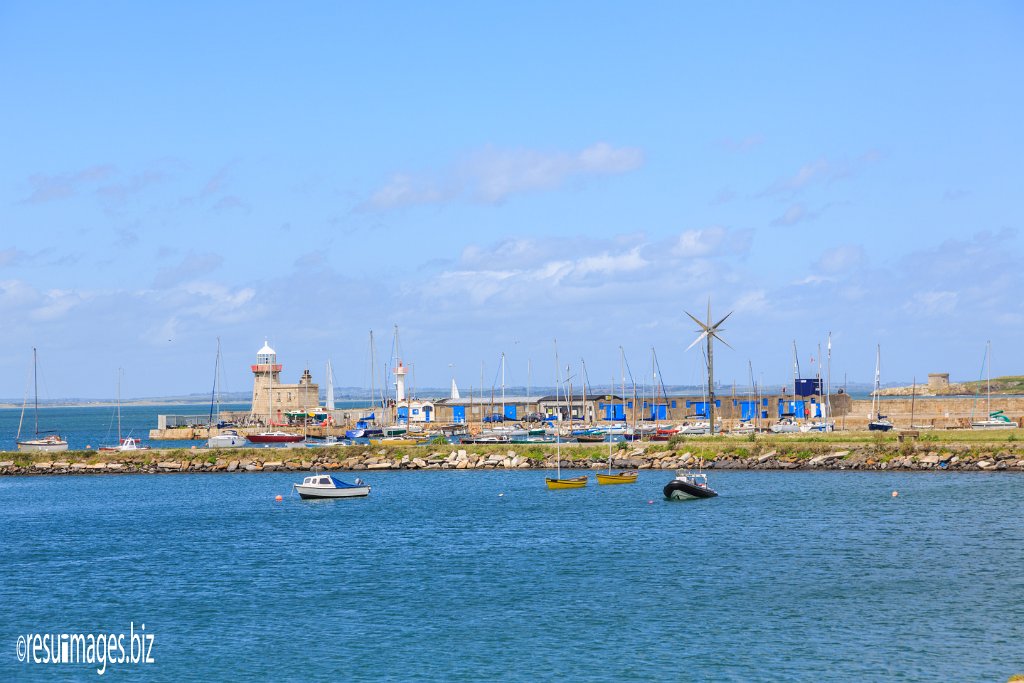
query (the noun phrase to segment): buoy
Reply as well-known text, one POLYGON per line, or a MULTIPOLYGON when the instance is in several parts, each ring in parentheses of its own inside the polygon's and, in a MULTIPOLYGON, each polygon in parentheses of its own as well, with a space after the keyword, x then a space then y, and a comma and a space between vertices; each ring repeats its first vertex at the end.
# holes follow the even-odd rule
POLYGON ((278 494, 275 499, 275 500, 279 502, 283 500, 283 499, 282 495, 278 494))
POLYGON ((653 504, 653 500, 648 500, 648 504, 653 504))
POLYGON ((499 493, 498 495, 499 497, 503 497, 504 495, 504 493, 499 493))
POLYGON ((898 491, 894 490, 891 495, 894 498, 899 496, 898 491))

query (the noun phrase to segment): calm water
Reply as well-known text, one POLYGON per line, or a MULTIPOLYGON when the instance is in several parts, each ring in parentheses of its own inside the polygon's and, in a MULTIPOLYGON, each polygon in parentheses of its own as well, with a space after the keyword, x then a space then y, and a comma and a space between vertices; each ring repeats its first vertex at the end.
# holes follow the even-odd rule
POLYGON ((537 471, 363 472, 375 489, 363 500, 304 502, 288 494, 295 474, 0 478, 0 605, 0 679, 96 678, 88 665, 25 665, 14 654, 19 632, 127 632, 131 621, 155 635, 154 665, 111 665, 104 677, 170 680, 705 680, 916 680, 1001 681, 1024 668, 1024 477, 1012 474, 722 472, 711 475, 722 496, 713 500, 669 503, 659 497, 667 473, 643 471, 637 485, 551 492, 537 471))
MULTIPOLYGON (((44 431, 56 431, 66 439, 71 450, 80 450, 118 443, 118 430, 116 406, 99 407, 42 407, 39 411, 39 430, 44 431)), ((154 447, 187 448, 193 445, 203 445, 206 440, 156 441, 149 440, 149 431, 158 426, 158 415, 162 414, 210 416, 210 406, 194 404, 152 406, 126 405, 121 406, 121 435, 144 440, 145 444, 154 447)), ((12 451, 16 449, 16 439, 22 408, 1 408, 0 413, 0 451, 12 451)), ((22 437, 30 437, 35 430, 35 421, 32 409, 25 410, 22 437)), ((222 404, 221 409, 225 411, 248 410, 251 405, 245 404, 222 404)), ((365 408, 366 402, 338 402, 338 408, 365 408)))

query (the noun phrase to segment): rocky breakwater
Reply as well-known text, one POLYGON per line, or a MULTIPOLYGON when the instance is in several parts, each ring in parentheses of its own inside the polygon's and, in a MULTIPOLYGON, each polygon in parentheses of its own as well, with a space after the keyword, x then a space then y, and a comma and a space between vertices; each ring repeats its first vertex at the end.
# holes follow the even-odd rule
MULTIPOLYGON (((143 456, 100 456, 93 452, 68 453, 54 461, 41 454, 32 459, 21 453, 0 454, 0 475, 111 474, 144 473, 242 473, 321 470, 406 470, 555 469, 598 469, 607 466, 607 451, 602 448, 563 449, 559 464, 553 450, 480 447, 428 450, 421 447, 396 448, 338 447, 317 449, 249 449, 241 451, 152 451, 143 456)), ((650 469, 669 470, 691 468, 757 470, 829 470, 1024 471, 1024 444, 979 445, 965 444, 772 444, 711 444, 698 448, 684 442, 676 444, 640 444, 617 450, 611 455, 614 469, 650 469)))

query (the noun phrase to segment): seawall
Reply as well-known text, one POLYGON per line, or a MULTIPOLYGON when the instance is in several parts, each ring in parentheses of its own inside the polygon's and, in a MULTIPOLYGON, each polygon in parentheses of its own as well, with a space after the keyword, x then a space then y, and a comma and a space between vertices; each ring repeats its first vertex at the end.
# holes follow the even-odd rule
MULTIPOLYGON (((58 457, 46 454, 0 453, 0 476, 160 473, 248 473, 320 469, 330 471, 469 469, 554 469, 557 461, 554 449, 535 446, 513 447, 505 446, 406 447, 382 448, 361 446, 329 447, 316 449, 156 450, 135 454, 99 454, 89 451, 66 453, 58 457)), ((620 469, 648 469, 671 470, 701 466, 708 469, 773 470, 816 470, 1024 471, 1024 443, 1004 443, 788 442, 781 440, 769 442, 642 444, 612 451, 612 467, 620 469)), ((607 468, 609 454, 605 447, 580 446, 562 448, 561 467, 582 470, 607 468)))

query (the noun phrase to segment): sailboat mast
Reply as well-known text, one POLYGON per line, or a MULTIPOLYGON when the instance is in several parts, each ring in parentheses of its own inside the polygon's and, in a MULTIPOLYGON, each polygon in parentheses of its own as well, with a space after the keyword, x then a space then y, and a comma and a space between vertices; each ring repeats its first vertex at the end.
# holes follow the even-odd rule
POLYGON ((506 413, 505 400, 505 354, 506 353, 502 352, 501 359, 501 374, 502 382, 501 386, 502 404, 502 419, 503 421, 506 413))
POLYGON ((826 429, 830 430, 834 429, 834 424, 832 428, 828 426, 828 421, 832 417, 830 400, 831 392, 831 353, 832 349, 831 338, 831 333, 829 331, 827 341, 827 363, 826 386, 826 394, 825 398, 826 408, 826 414, 825 418, 826 424, 826 429))
POLYGON ((118 368, 117 395, 117 411, 118 433, 118 443, 120 446, 121 440, 121 430, 122 432, 121 423, 121 379, 122 369, 118 368))
MULTIPOLYGON (((558 408, 559 400, 559 389, 560 379, 559 358, 557 348, 557 339, 553 342, 554 346, 555 366, 556 371, 555 384, 556 393, 555 394, 555 404, 558 408)), ((555 428, 556 434, 556 478, 560 480, 560 445, 561 423, 555 428)), ((561 411, 559 406, 559 422, 561 422, 561 411)))
POLYGON ((37 349, 33 346, 33 373, 34 395, 34 413, 35 433, 38 437, 39 430, 38 429, 38 391, 37 368, 37 349))
POLYGON ((988 414, 988 418, 991 418, 991 343, 990 339, 987 343, 986 354, 987 376, 987 404, 986 411, 988 414))

